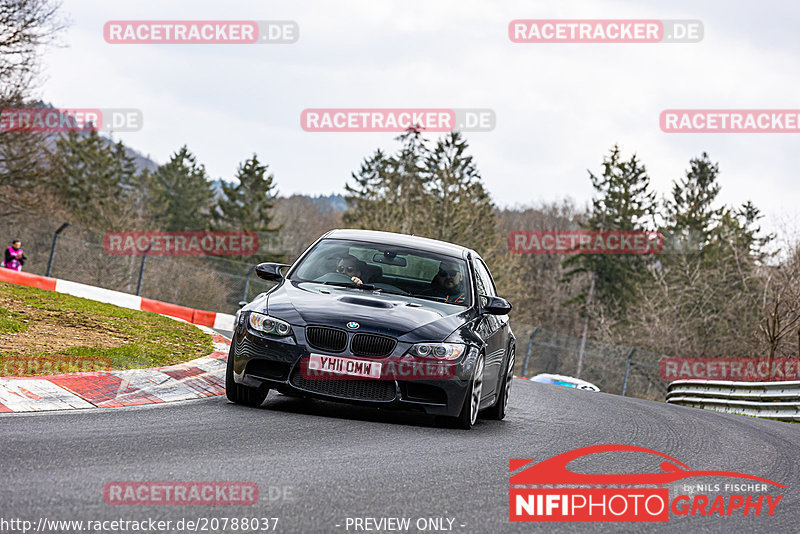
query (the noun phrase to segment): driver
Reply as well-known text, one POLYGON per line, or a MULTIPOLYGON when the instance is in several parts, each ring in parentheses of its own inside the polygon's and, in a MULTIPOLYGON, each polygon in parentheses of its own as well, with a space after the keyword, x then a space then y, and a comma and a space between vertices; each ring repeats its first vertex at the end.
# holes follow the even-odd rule
POLYGON ((430 288, 422 292, 421 295, 443 298, 448 302, 459 304, 465 302, 465 293, 463 275, 459 267, 455 262, 447 261, 441 261, 439 270, 431 282, 430 288))
POLYGON ((349 277, 354 284, 363 285, 362 276, 362 272, 361 261, 349 254, 342 257, 339 261, 336 268, 336 272, 349 277))

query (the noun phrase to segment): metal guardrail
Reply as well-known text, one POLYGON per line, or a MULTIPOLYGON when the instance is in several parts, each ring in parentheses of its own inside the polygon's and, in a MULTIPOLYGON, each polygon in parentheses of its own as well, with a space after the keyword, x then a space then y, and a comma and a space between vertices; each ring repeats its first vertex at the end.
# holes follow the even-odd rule
POLYGON ((666 399, 668 403, 744 415, 785 420, 800 421, 800 381, 766 382, 748 382, 689 380, 680 380, 670 383, 666 399))

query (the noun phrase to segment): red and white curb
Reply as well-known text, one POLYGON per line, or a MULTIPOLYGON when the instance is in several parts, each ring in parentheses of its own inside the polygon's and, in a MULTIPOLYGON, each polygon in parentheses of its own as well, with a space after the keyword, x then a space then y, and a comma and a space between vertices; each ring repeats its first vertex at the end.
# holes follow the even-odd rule
POLYGON ((233 330, 234 315, 225 314, 195 309, 159 301, 121 292, 54 278, 0 268, 0 281, 54 291, 135 310, 148 311, 181 319, 190 323, 223 330, 233 330))
POLYGON ((230 341, 206 327, 197 326, 213 336, 214 353, 182 364, 157 368, 90 372, 34 377, 0 377, 0 413, 46 411, 131 406, 193 399, 221 395, 225 390, 225 369, 230 341))

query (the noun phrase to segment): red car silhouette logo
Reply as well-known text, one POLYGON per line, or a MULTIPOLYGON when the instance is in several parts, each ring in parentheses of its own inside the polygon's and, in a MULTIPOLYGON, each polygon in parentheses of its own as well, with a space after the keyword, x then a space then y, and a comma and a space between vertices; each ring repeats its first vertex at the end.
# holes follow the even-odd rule
MULTIPOLYGON (((686 465, 676 459, 657 451, 643 447, 619 444, 608 444, 578 448, 539 462, 510 477, 510 485, 517 485, 568 484, 583 485, 631 484, 665 484, 687 478, 712 476, 742 478, 771 484, 782 488, 787 486, 764 478, 732 471, 716 471, 692 470, 686 465), (573 472, 567 468, 567 464, 578 458, 592 454, 618 451, 633 451, 657 455, 667 460, 660 463, 661 473, 610 474, 585 474, 573 472)), ((511 460, 510 467, 511 472, 534 460, 511 460)))

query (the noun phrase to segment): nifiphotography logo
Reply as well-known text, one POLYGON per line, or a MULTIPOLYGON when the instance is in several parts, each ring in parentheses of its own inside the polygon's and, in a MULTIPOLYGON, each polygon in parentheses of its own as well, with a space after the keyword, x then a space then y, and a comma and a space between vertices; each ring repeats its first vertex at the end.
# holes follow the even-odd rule
POLYGON ((768 486, 784 488, 783 484, 756 476, 732 471, 693 470, 678 460, 660 452, 643 447, 620 444, 607 444, 578 448, 539 462, 528 459, 510 459, 510 472, 514 473, 509 480, 510 522, 558 521, 573 522, 667 522, 670 518, 670 510, 674 516, 694 515, 723 516, 743 515, 772 516, 783 495, 767 494, 768 486), (625 474, 583 474, 568 470, 567 465, 574 460, 595 454, 610 452, 638 452, 661 457, 660 472, 625 474), (669 488, 662 486, 681 480, 697 477, 746 479, 746 483, 732 481, 725 483, 682 485, 677 496, 670 501, 669 488))

